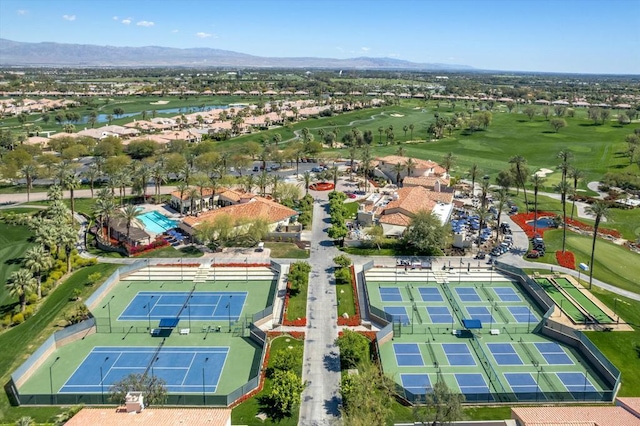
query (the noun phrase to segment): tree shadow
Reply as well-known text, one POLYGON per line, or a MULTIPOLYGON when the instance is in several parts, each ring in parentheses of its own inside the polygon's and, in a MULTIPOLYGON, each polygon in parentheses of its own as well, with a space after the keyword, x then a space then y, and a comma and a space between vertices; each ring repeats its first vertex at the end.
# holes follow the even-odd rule
POLYGON ((546 131, 542 131, 541 133, 546 134, 556 134, 557 132, 549 130, 544 130, 546 131))
POLYGON ((340 414, 341 399, 337 396, 334 396, 324 402, 325 409, 327 414, 335 416, 339 416, 340 414))
POLYGON ((339 372, 341 371, 340 362, 340 358, 338 354, 336 353, 331 353, 333 354, 328 354, 324 355, 323 359, 323 363, 326 369, 331 372, 339 372))
POLYGON ((0 315, 4 316, 6 314, 14 311, 14 310, 19 304, 19 302, 15 301, 17 302, 10 303, 0 306, 0 315))
POLYGON ((23 263, 24 259, 23 257, 18 257, 16 258, 6 259, 4 263, 7 265, 18 265, 23 263))
POLYGON ((580 123, 579 126, 584 127, 596 127, 601 125, 598 123, 580 123))
POLYGON ((260 411, 266 414, 268 418, 277 422, 291 417, 291 415, 282 413, 279 410, 275 409, 273 401, 268 395, 265 395, 257 397, 260 411))

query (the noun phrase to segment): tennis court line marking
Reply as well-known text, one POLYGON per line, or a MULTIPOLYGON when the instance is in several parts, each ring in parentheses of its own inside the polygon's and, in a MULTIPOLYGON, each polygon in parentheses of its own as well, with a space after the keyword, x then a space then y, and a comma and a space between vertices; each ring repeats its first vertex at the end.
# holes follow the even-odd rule
MULTIPOLYGON (((182 386, 185 386, 184 381, 185 381, 188 374, 191 369, 191 367, 198 353, 194 352, 192 354, 192 357, 188 367, 186 373, 183 377, 183 379, 181 383, 182 386)), ((204 382, 204 379, 203 380, 204 382)))

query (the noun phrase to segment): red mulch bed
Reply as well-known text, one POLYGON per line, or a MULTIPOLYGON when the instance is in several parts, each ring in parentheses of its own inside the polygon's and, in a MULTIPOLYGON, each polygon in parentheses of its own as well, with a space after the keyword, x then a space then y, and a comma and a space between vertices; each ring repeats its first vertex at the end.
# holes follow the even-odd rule
POLYGON ((570 251, 566 251, 564 252, 560 251, 556 251, 556 259, 559 265, 567 268, 574 269, 575 269, 575 258, 574 254, 570 251))

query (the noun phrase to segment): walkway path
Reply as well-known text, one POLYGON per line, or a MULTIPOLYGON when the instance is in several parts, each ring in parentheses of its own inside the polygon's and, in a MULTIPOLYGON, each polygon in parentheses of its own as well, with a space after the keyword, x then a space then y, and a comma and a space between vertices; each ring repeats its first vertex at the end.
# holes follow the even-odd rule
POLYGON ((339 414, 340 397, 339 392, 341 377, 338 347, 333 343, 338 335, 336 307, 337 303, 332 259, 340 253, 333 245, 326 232, 330 225, 328 212, 329 206, 325 199, 326 195, 322 194, 321 202, 314 204, 310 261, 312 267, 309 282, 307 306, 307 326, 304 346, 303 380, 306 384, 300 407, 299 424, 304 426, 327 425, 334 424, 339 414))

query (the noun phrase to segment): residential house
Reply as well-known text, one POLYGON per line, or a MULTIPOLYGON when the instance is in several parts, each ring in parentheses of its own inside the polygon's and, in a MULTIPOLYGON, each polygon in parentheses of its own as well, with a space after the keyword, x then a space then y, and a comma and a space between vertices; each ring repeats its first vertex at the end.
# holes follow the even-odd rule
MULTIPOLYGON (((237 204, 233 204, 205 212, 195 216, 185 217, 179 227, 191 236, 196 233, 197 227, 204 223, 212 223, 222 216, 228 216, 238 220, 244 219, 248 220, 260 218, 266 219, 269 225, 269 232, 273 232, 281 226, 287 226, 297 220, 298 213, 294 210, 269 199, 262 197, 249 194, 242 194, 237 204)), ((220 194, 220 199, 228 197, 232 194, 226 193, 220 194)))
MULTIPOLYGON (((389 156, 381 157, 377 158, 377 167, 379 171, 383 173, 386 178, 390 179, 393 183, 398 184, 396 181, 398 173, 393 168, 398 164, 405 166, 400 173, 400 179, 401 181, 408 175, 406 165, 409 158, 395 155, 391 155, 389 156)), ((446 170, 437 163, 430 160, 412 159, 413 166, 410 176, 416 177, 425 176, 430 176, 445 177, 448 183, 448 178, 446 175, 446 170)))

